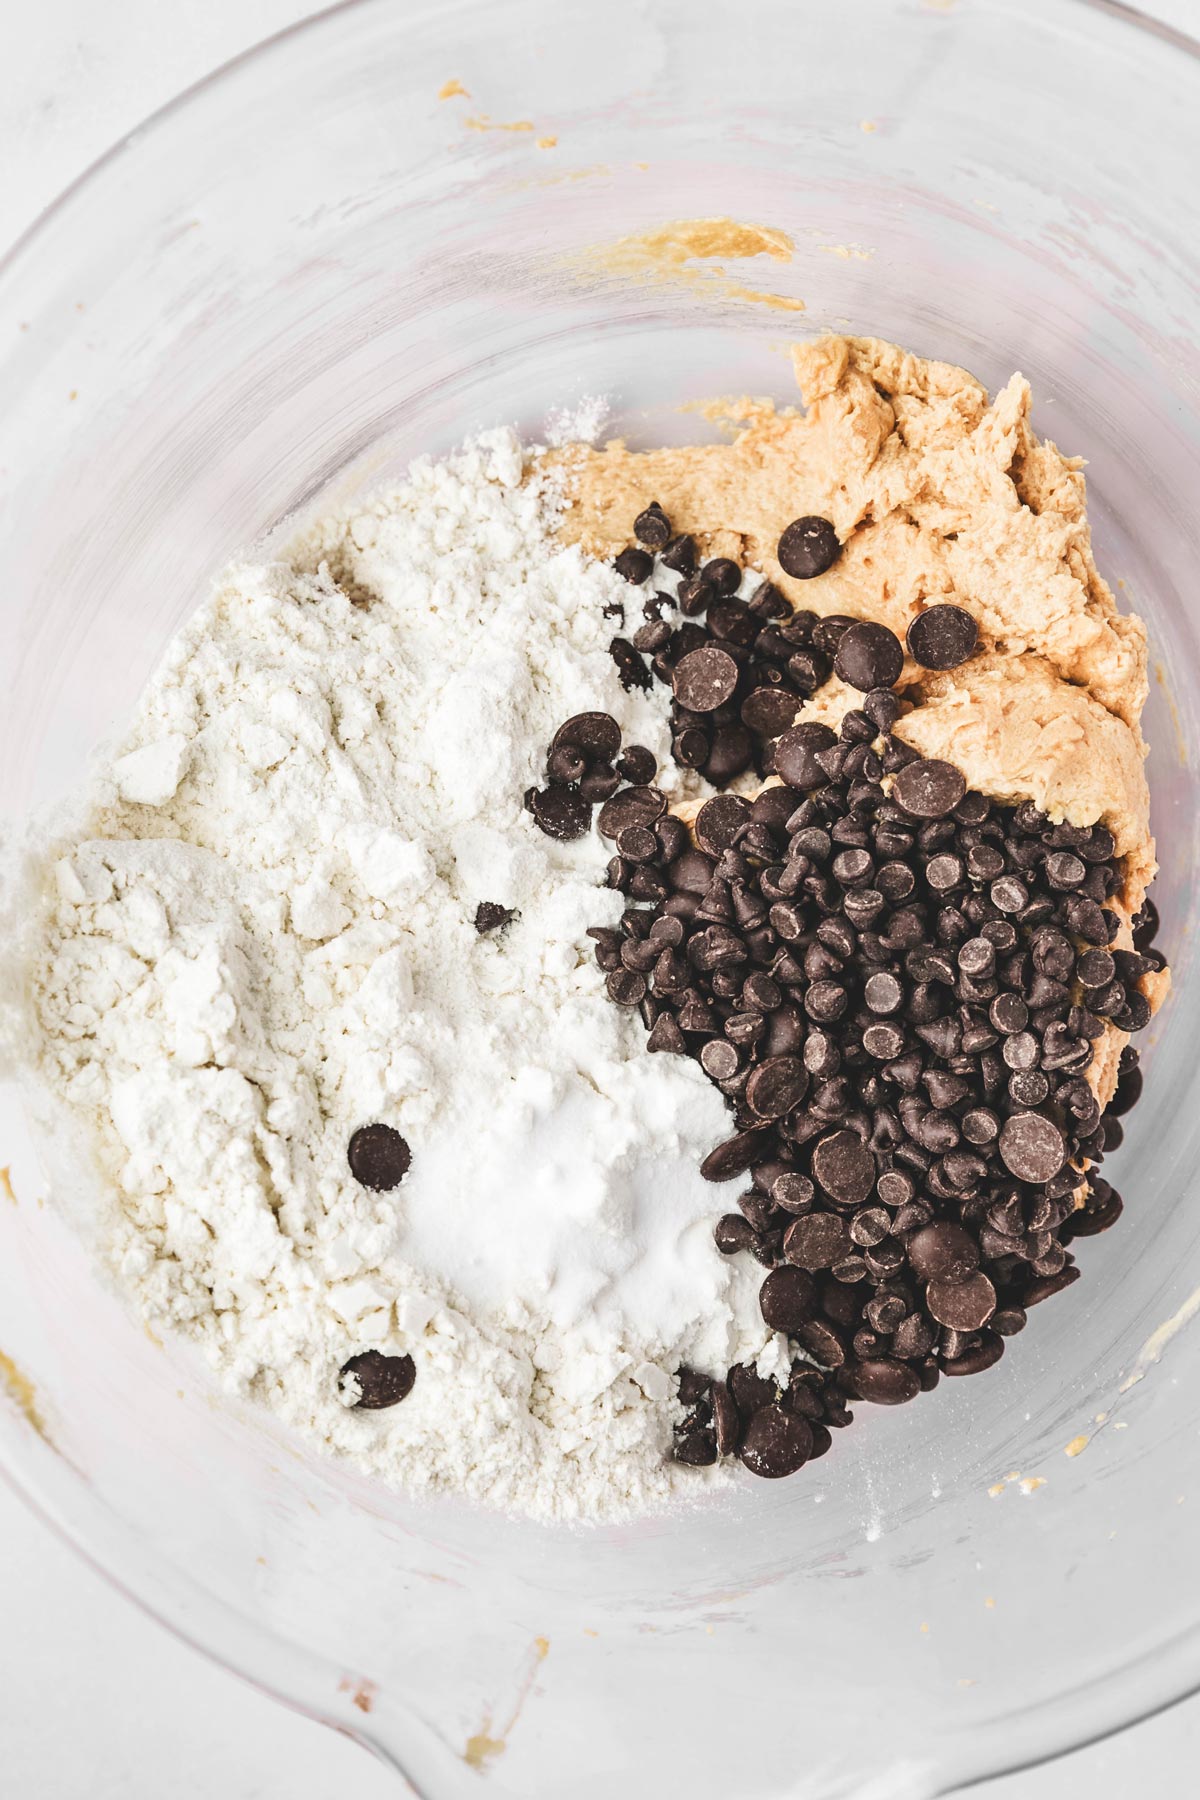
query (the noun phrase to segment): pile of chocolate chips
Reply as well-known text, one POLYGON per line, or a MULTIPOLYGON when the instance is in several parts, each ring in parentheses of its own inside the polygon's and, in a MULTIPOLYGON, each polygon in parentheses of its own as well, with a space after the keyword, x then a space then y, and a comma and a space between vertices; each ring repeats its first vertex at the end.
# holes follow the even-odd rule
MULTIPOLYGON (((886 626, 791 611, 773 588, 739 602, 740 570, 723 559, 692 574, 694 551, 654 506, 637 519, 637 535, 684 575, 678 604, 706 618, 667 624, 668 596, 653 595, 654 628, 620 650, 652 655, 652 672, 672 686, 675 756, 720 788, 751 766, 780 780, 753 800, 720 793, 700 809, 693 840, 654 783, 654 759, 639 745, 622 753, 617 725, 607 714, 581 714, 561 727, 548 751, 546 787, 526 796, 536 822, 554 838, 583 835, 599 802, 598 828, 615 846, 607 881, 630 899, 618 928, 594 927, 595 953, 613 1003, 640 1009, 651 1051, 693 1056, 728 1098, 734 1130, 702 1163, 705 1178, 747 1183, 714 1232, 721 1253, 751 1255, 765 1270, 759 1298, 765 1322, 800 1347, 785 1387, 740 1365, 721 1382, 681 1369, 678 1460, 701 1465, 732 1453, 759 1476, 785 1476, 826 1451, 853 1398, 893 1405, 996 1362, 1033 1307, 1079 1277, 1070 1244, 1114 1224, 1123 1203, 1096 1170, 1141 1089, 1135 1050, 1125 1050, 1118 1094, 1104 1119, 1085 1077, 1106 1020, 1133 1033, 1151 1016, 1139 978, 1164 962, 1151 945, 1158 920, 1149 902, 1135 924, 1135 951, 1113 949, 1119 919, 1107 903, 1122 883, 1108 829, 1054 825, 1032 805, 1002 806, 972 791, 951 763, 920 758, 892 732, 904 651, 886 626), (839 729, 791 720, 831 667, 864 696, 839 729)), ((931 606, 909 632, 909 652, 927 667, 952 668, 975 652, 975 624, 960 607, 931 606)), ((827 520, 799 519, 780 540, 780 565, 801 579, 825 571, 841 550, 827 520)), ((629 549, 616 562, 631 582, 649 579, 653 559, 629 549)))

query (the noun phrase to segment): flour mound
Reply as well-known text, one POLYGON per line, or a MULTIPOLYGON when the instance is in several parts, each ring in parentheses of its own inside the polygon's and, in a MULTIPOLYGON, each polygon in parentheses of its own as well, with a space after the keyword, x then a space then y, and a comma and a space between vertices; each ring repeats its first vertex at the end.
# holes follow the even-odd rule
POLYGON ((41 1073, 87 1128, 112 1195, 100 1232, 110 1262, 147 1317, 198 1341, 229 1382, 362 1468, 413 1490, 448 1489, 542 1517, 602 1518, 647 1507, 708 1476, 669 1463, 674 1370, 684 1361, 717 1373, 739 1359, 786 1367, 786 1346, 762 1326, 752 1275, 713 1254, 714 1195, 696 1165, 729 1127, 724 1102, 690 1060, 645 1054, 641 1023, 608 1003, 584 930, 620 919, 622 897, 596 885, 608 853, 596 836, 561 846, 540 835, 521 806, 556 724, 574 711, 604 707, 670 771, 665 721, 643 693, 623 693, 606 646, 621 626, 604 608, 638 603, 612 569, 556 542, 557 491, 512 433, 500 430, 444 462, 417 462, 403 487, 314 527, 279 562, 235 567, 169 651, 124 742, 99 774, 88 829, 49 870, 48 926, 33 972, 41 1073), (418 1377, 409 1399, 385 1412, 354 1412, 337 1393, 340 1365, 366 1347, 414 1356, 418 1377), (412 1146, 411 1174, 390 1194, 359 1188, 346 1165, 350 1133, 376 1119, 396 1127, 412 1146), (473 925, 481 901, 516 909, 512 923, 484 936, 473 925))

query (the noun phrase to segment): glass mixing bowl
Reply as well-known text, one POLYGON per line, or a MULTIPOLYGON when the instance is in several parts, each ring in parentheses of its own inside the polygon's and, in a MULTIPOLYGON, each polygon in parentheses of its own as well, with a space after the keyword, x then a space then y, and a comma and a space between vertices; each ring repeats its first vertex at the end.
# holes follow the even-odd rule
POLYGON ((1196 349, 1200 70, 1193 47, 1115 7, 1070 0, 856 0, 851 4, 611 0, 601 9, 530 0, 407 6, 371 1, 327 14, 232 65, 135 133, 52 209, 0 272, 0 763, 8 902, 20 902, 19 826, 81 776, 87 752, 126 714, 162 648, 225 560, 332 484, 347 494, 486 423, 513 420, 536 433, 548 409, 596 391, 613 396, 616 428, 644 441, 704 430, 678 403, 728 390, 790 394, 787 334, 848 325, 969 366, 994 385, 1019 365, 1034 382, 1041 430, 1087 454, 1098 557, 1151 623, 1155 675, 1147 720, 1174 998, 1150 1033, 1147 1092, 1113 1170, 1130 1203, 1118 1230, 1080 1246, 1086 1279, 1042 1310, 999 1367, 895 1414, 874 1410, 804 1475, 624 1528, 570 1532, 408 1500, 305 1451, 265 1417, 222 1398, 186 1350, 154 1342, 101 1285, 65 1214, 87 1215, 90 1177, 60 1124, 37 1130, 13 1083, 4 1089, 0 1144, 16 1203, 0 1198, 0 1458, 32 1502, 133 1597, 225 1664, 378 1750, 424 1795, 601 1796, 684 1791, 753 1797, 934 1794, 1115 1729, 1200 1683, 1197 1441, 1200 1284, 1200 1087, 1189 1022, 1200 1002, 1190 931, 1200 867, 1200 625, 1188 598, 1200 560, 1200 357, 1196 349), (700 282, 625 279, 580 256, 587 247, 686 216, 727 215, 787 230, 796 254, 700 282), (733 296, 736 284, 805 299, 803 317, 733 296))

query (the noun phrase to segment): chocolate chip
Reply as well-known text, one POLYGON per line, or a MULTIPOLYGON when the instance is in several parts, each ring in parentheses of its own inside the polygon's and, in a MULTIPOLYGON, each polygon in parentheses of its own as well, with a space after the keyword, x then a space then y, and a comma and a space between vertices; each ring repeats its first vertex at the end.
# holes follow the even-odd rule
POLYGON ((715 591, 710 584, 699 575, 691 575, 681 582, 677 590, 676 600, 680 610, 690 619, 706 611, 712 601, 716 598, 715 591))
POLYGON ((834 1214, 814 1212, 797 1219, 788 1229, 782 1246, 787 1260, 799 1267, 812 1271, 831 1267, 850 1252, 851 1242, 846 1224, 834 1214))
POLYGON ((755 1475, 766 1478, 780 1478, 795 1473, 810 1457, 813 1445, 812 1431, 807 1420, 777 1404, 771 1404, 754 1413, 745 1429, 739 1453, 742 1464, 755 1475))
POLYGON ((839 678, 863 692, 892 687, 899 678, 903 667, 903 651, 896 635, 885 626, 871 621, 860 621, 851 626, 842 634, 836 653, 834 668, 839 678))
POLYGON ((617 755, 621 746, 621 732, 616 720, 609 713, 596 711, 576 714, 564 722, 555 732, 551 744, 551 751, 563 745, 570 745, 584 752, 588 758, 608 763, 617 755))
POLYGON ((778 561, 786 573, 796 579, 807 580, 825 573, 841 555, 842 547, 832 523, 824 518, 808 515, 795 520, 786 527, 779 540, 777 549, 778 561))
POLYGON ((373 1349, 353 1355, 339 1370, 339 1386, 344 1386, 353 1378, 359 1393, 352 1403, 355 1410, 378 1410, 392 1407, 405 1399, 415 1385, 416 1367, 410 1355, 388 1355, 373 1349))
POLYGON ((682 706, 695 713, 710 713, 722 706, 732 697, 737 685, 739 672, 737 663, 727 651, 714 644, 710 644, 686 654, 675 667, 673 678, 674 693, 682 706))
POLYGON ((980 1259, 979 1244, 963 1226, 941 1219, 919 1230, 908 1242, 907 1251, 909 1260, 914 1270, 922 1279, 955 1282, 966 1280, 978 1268, 980 1259))
POLYGON ((717 1451, 722 1456, 732 1454, 736 1449, 741 1433, 741 1419, 735 1402, 726 1383, 718 1381, 713 1384, 711 1395, 714 1433, 717 1451))
POLYGON ((907 646, 914 660, 923 667, 939 671, 949 670, 959 666, 975 654, 978 641, 976 622, 968 612, 954 604, 940 604, 926 608, 913 619, 907 630, 907 646))
POLYGON ((787 1212, 799 1215, 811 1210, 815 1193, 814 1184, 808 1177, 796 1171, 786 1171, 774 1178, 769 1189, 771 1197, 776 1205, 787 1212))
POLYGON ((811 1314, 814 1305, 815 1285, 812 1275, 805 1269, 794 1266, 782 1266, 770 1271, 759 1289, 760 1309, 764 1322, 773 1330, 791 1333, 811 1314))
POLYGON ((991 1330, 983 1332, 977 1345, 953 1357, 943 1355, 940 1367, 947 1376, 961 1376, 979 1373, 994 1365, 1002 1356, 1004 1349, 1004 1339, 991 1330))
POLYGON ((996 1293, 992 1282, 980 1271, 963 1280, 931 1280, 926 1287, 925 1302, 931 1316, 941 1324, 956 1330, 970 1332, 980 1329, 992 1317, 996 1304, 996 1293))
POLYGON ((478 903, 474 919, 474 926, 477 933, 483 935, 505 926, 518 916, 516 910, 505 907, 497 903, 485 901, 478 903))
POLYGON ((631 584, 642 584, 649 576, 653 567, 653 558, 646 551, 630 546, 618 554, 614 560, 613 566, 615 571, 631 584))
POLYGON ((673 571, 686 577, 691 574, 695 567, 696 549, 694 538, 687 534, 680 534, 671 538, 660 553, 660 559, 665 566, 673 571))
POLYGON ((1058 1174, 1066 1160, 1066 1148, 1061 1133, 1050 1119, 1034 1112, 1018 1112, 1006 1120, 999 1136, 999 1150, 1006 1167, 1019 1179, 1035 1184, 1044 1184, 1058 1174))
POLYGON ((1047 1299, 1058 1293, 1079 1279, 1080 1271, 1078 1267, 1068 1264, 1054 1275, 1036 1279, 1027 1286, 1021 1296, 1022 1304, 1026 1309, 1047 1299))
POLYGON ((555 783, 574 784, 588 769, 588 758, 582 750, 569 744, 551 746, 547 756, 546 769, 547 780, 555 783))
POLYGON ((1028 1022, 1029 1014, 1027 1006, 1017 993, 1004 993, 997 996, 989 1008, 989 1019, 997 1031, 1003 1034, 1018 1033, 1024 1030, 1028 1022))
POLYGON ((609 646, 609 653, 617 667, 622 687, 627 691, 637 688, 648 689, 652 686, 651 676, 637 650, 627 639, 618 636, 612 639, 609 646))
POLYGON ((383 1123, 372 1123, 357 1129, 349 1140, 347 1156, 351 1173, 359 1184, 374 1191, 383 1192, 392 1190, 404 1179, 412 1163, 412 1150, 405 1138, 391 1126, 383 1123))
POLYGON ((823 786, 828 779, 817 758, 822 753, 833 748, 838 741, 829 726, 815 722, 805 722, 790 728, 779 740, 775 749, 775 770, 791 787, 802 790, 823 786))
POLYGON ((625 967, 621 967, 609 973, 606 978, 606 989, 609 996, 616 1004, 629 1007, 639 1005, 647 994, 647 983, 643 974, 625 967))
POLYGON ((674 1450, 675 1460, 690 1466, 707 1466, 717 1462, 717 1450, 714 1435, 708 1430, 693 1430, 680 1437, 676 1443, 674 1450))
POLYGON ((669 520, 661 506, 655 500, 635 518, 633 530, 635 535, 641 543, 654 550, 661 550, 671 539, 671 528, 669 520))
POLYGON ((686 1041, 676 1019, 669 1013, 663 1013, 656 1020, 647 1038, 647 1050, 654 1053, 687 1054, 686 1041))
POLYGON ((850 1237, 855 1244, 867 1248, 876 1246, 883 1242, 891 1227, 891 1220, 886 1210, 880 1206, 868 1206, 856 1213, 850 1223, 850 1237))
POLYGON ((801 704, 800 697, 788 689, 776 686, 755 688, 741 704, 740 715, 745 725, 761 736, 772 739, 777 738, 793 725, 801 704))
POLYGON ((916 1374, 906 1363, 885 1358, 862 1361, 854 1365, 850 1373, 853 1389, 860 1399, 876 1404, 895 1405, 906 1403, 916 1397, 920 1390, 920 1383, 916 1374))
POLYGON ((700 1172, 704 1179, 715 1182, 729 1180, 749 1169, 762 1153, 760 1132, 749 1131, 737 1133, 714 1148, 702 1162, 700 1172))
POLYGON ((579 795, 590 804, 598 804, 608 799, 619 788, 621 779, 616 770, 607 765, 600 764, 588 769, 579 779, 579 795))
POLYGON ((720 795, 706 802, 697 814, 694 827, 697 842, 702 850, 715 858, 732 845, 740 829, 750 820, 750 802, 738 795, 720 795))
POLYGON ((875 1184, 875 1165, 871 1153, 853 1131, 839 1130, 820 1139, 813 1152, 812 1167, 813 1176, 838 1206, 857 1207, 863 1203, 875 1184))
POLYGON ((723 786, 750 768, 754 757, 754 747, 749 733, 739 722, 722 726, 715 732, 708 757, 700 766, 701 771, 713 786, 723 786))
POLYGON ((923 819, 938 819, 950 814, 966 792, 963 775, 950 763, 935 759, 910 762, 896 774, 893 785, 893 794, 905 811, 915 817, 923 819))
POLYGON ((902 1005, 904 993, 898 978, 889 971, 884 970, 869 976, 864 986, 864 1001, 871 1014, 884 1016, 896 1013, 902 1005))
POLYGON ((530 797, 530 809, 535 823, 544 834, 555 841, 571 841, 586 835, 590 829, 592 817, 592 806, 575 788, 568 786, 552 786, 543 790, 534 790, 530 797))
POLYGON ((658 788, 648 785, 636 785, 622 789, 605 802, 600 811, 597 822, 601 835, 614 840, 624 828, 635 825, 654 826, 666 809, 666 796, 658 788))
POLYGON ((773 1380, 759 1375, 752 1364, 737 1364, 728 1369, 727 1382, 742 1417, 747 1418, 762 1407, 776 1402, 779 1397, 778 1388, 773 1380))
POLYGON ((764 1119, 775 1119, 785 1116, 803 1099, 809 1084, 809 1075, 802 1061, 795 1056, 778 1056, 763 1062, 751 1075, 745 1091, 745 1099, 755 1114, 764 1119))
POLYGON ((708 1397, 713 1384, 712 1378, 696 1370, 683 1366, 677 1372, 678 1395, 682 1404, 689 1407, 708 1397))
POLYGON ((741 571, 736 562, 729 558, 714 558, 704 564, 700 572, 703 577, 719 596, 730 596, 736 593, 741 581, 741 571))

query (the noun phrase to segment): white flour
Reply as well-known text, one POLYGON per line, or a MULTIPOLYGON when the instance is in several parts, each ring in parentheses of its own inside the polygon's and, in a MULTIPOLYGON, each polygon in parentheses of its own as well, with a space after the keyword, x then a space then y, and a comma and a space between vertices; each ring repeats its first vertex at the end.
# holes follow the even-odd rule
POLYGON ((448 462, 416 464, 405 487, 315 529, 281 563, 236 569, 172 648, 99 792, 89 835, 56 865, 50 930, 34 976, 45 1076, 86 1122, 115 1195, 104 1235, 119 1273, 148 1315, 196 1339, 229 1379, 364 1468, 416 1489, 448 1488, 547 1517, 604 1517, 651 1503, 698 1476, 668 1463, 673 1372, 682 1360, 716 1371, 736 1359, 788 1360, 758 1315, 754 1276, 715 1254, 710 1228, 723 1196, 697 1175, 699 1158, 730 1129, 723 1102, 690 1060, 645 1054, 641 1023, 608 1003, 584 928, 618 919, 623 900, 600 886, 607 846, 550 843, 521 809, 556 724, 575 711, 602 707, 665 761, 663 707, 622 691, 606 647, 616 625, 604 604, 637 599, 614 572, 552 542, 553 495, 526 480, 519 441, 496 431, 448 462), (387 1412, 352 1411, 337 1397, 338 1368, 367 1347, 412 1354, 418 1370, 412 1396, 387 1412), (397 1127, 412 1146, 412 1171, 392 1194, 373 1195, 350 1177, 345 1148, 353 1130, 376 1119, 397 1127), (513 924, 484 937, 472 925, 480 900, 519 909, 513 924))

